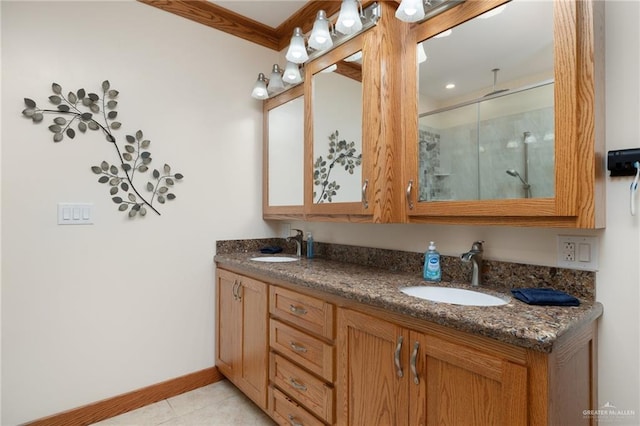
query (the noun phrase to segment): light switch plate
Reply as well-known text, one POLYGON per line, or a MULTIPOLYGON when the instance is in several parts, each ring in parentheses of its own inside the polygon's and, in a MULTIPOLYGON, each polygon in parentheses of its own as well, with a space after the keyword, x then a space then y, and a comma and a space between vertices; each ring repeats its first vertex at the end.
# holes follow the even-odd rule
POLYGON ((93 224, 93 204, 89 203, 58 203, 58 225, 86 225, 93 224))
POLYGON ((557 235, 557 267, 594 271, 598 270, 598 238, 594 236, 579 236, 557 235))

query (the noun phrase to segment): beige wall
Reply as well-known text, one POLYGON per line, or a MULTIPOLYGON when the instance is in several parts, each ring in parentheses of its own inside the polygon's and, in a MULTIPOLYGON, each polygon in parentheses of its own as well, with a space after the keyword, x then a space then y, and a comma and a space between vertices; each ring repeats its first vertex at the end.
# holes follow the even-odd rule
POLYGON ((137 2, 2 2, 2 416, 1 425, 13 425, 153 384, 214 365, 213 261, 215 240, 271 236, 271 226, 261 220, 262 105, 249 96, 258 72, 268 70, 277 57, 277 53, 137 2), (130 221, 118 211, 107 190, 89 169, 103 160, 115 161, 115 154, 102 136, 87 133, 54 145, 47 124, 34 125, 22 117, 23 97, 31 97, 45 106, 54 80, 67 92, 82 87, 96 92, 105 78, 119 91, 119 135, 132 134, 140 128, 151 141, 150 150, 157 168, 167 162, 186 177, 176 188, 176 201, 160 206, 162 217, 149 213, 145 219, 130 221), (56 226, 57 202, 89 202, 94 204, 95 224, 90 226, 56 226))
MULTIPOLYGON (((13 425, 211 366, 213 362, 213 318, 212 257, 216 239, 253 238, 277 234, 278 224, 265 224, 261 218, 261 106, 248 96, 258 71, 267 71, 278 56, 273 52, 135 2, 2 2, 2 188, 2 425, 13 425), (122 217, 88 168, 113 155, 101 138, 80 137, 54 145, 44 123, 36 127, 19 115, 25 95, 44 100, 54 79, 66 89, 95 88, 105 78, 121 91, 119 111, 124 133, 142 129, 152 142, 151 151, 159 165, 168 162, 187 176, 176 192, 178 199, 162 208, 162 216, 131 222, 122 217), (95 224, 87 227, 57 227, 56 203, 62 201, 92 202, 95 206, 95 224)), ((467 250, 474 239, 486 239, 486 258, 547 265, 555 264, 556 234, 600 235, 600 269, 597 275, 597 297, 606 307, 600 323, 599 403, 611 402, 620 409, 635 410, 637 416, 614 424, 639 424, 640 386, 638 363, 640 356, 640 217, 628 215, 629 179, 607 179, 607 230, 595 232, 529 228, 305 223, 295 225, 313 231, 315 240, 421 252, 433 238, 443 254, 455 255, 467 250)), ((639 36, 640 6, 636 1, 607 1, 607 150, 640 147, 640 95, 639 36)))

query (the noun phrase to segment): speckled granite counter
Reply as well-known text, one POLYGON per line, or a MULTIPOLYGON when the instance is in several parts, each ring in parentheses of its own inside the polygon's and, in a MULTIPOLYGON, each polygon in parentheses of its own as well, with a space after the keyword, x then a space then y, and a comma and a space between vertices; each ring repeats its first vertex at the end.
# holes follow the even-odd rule
MULTIPOLYGON (((498 289, 484 286, 477 290, 510 299, 508 304, 495 307, 462 306, 428 301, 406 295, 399 291, 400 287, 426 284, 420 274, 403 271, 391 271, 380 268, 319 258, 309 260, 304 258, 294 262, 278 263, 255 262, 249 259, 255 256, 264 256, 257 252, 244 252, 236 253, 219 253, 214 257, 218 266, 230 268, 266 281, 270 279, 284 281, 294 285, 313 289, 369 305, 462 331, 484 336, 507 343, 548 353, 559 337, 573 329, 597 319, 604 310, 600 303, 581 298, 581 305, 577 307, 554 307, 530 306, 513 298, 508 290, 498 289)), ((456 283, 456 287, 469 288, 468 285, 456 283)), ((452 284, 442 283, 443 287, 452 284)))

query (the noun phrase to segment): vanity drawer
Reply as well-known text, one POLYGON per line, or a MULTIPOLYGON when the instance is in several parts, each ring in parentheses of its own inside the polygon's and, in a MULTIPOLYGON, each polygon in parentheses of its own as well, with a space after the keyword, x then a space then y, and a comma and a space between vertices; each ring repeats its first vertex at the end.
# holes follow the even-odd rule
POLYGON ((334 389, 321 380, 279 355, 271 352, 270 357, 270 381, 290 396, 294 398, 305 406, 305 408, 322 419, 329 423, 333 423, 333 411, 334 389))
POLYGON ((294 324, 299 327, 326 338, 332 340, 334 339, 334 312, 333 305, 316 298, 304 295, 290 290, 275 286, 270 286, 270 312, 273 316, 294 324))
POLYGON ((328 382, 333 382, 334 359, 333 346, 325 343, 318 339, 306 334, 275 319, 270 319, 270 346, 276 351, 314 373, 323 378, 328 382))
POLYGON ((324 423, 317 419, 303 408, 290 399, 284 394, 277 389, 271 388, 272 397, 273 417, 278 423, 280 425, 311 426, 324 426, 324 423))

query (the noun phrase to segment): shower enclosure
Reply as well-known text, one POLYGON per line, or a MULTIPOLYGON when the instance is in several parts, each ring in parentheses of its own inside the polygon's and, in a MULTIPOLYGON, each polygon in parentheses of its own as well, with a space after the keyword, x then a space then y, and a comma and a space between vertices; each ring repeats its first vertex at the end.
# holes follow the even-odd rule
POLYGON ((545 81, 538 84, 514 90, 501 91, 467 102, 421 114, 419 120, 419 153, 420 187, 419 201, 478 200, 534 197, 543 198, 554 196, 554 81, 545 81))

